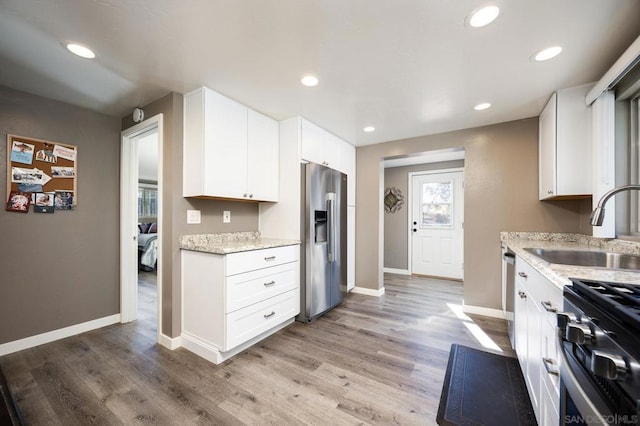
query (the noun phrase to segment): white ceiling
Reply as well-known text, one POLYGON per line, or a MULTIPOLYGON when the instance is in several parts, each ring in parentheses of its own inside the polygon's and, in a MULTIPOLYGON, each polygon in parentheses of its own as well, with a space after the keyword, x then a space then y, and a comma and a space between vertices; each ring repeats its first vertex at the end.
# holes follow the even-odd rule
POLYGON ((537 116, 553 90, 597 80, 640 33, 640 0, 495 0, 502 12, 494 23, 481 29, 469 29, 463 24, 469 13, 488 2, 469 0, 85 0, 1 0, 0 5, 0 83, 4 85, 120 117, 172 91, 185 93, 203 84, 279 120, 299 114, 358 146, 362 145, 537 116), (98 57, 92 61, 70 55, 60 44, 68 40, 83 42, 94 49, 98 57), (534 63, 528 58, 540 48, 561 44, 565 51, 550 62, 534 63), (300 85, 300 78, 309 72, 318 76, 320 84, 312 89, 300 85), (474 104, 490 101, 494 107, 481 113, 473 110, 474 104), (376 126, 376 132, 363 133, 363 126, 376 126))

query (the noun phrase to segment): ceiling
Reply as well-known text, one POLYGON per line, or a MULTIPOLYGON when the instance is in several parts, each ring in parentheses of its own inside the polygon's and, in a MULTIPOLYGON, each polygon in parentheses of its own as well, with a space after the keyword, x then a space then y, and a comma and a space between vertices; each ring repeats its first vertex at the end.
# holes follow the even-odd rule
POLYGON ((173 91, 183 93, 205 85, 279 120, 299 114, 357 146, 537 116, 553 90, 597 80, 640 33, 640 0, 495 0, 502 10, 497 20, 484 28, 465 27, 465 18, 486 1, 460 0, 0 0, 0 84, 120 117, 173 91), (90 61, 72 55, 61 46, 64 41, 78 41, 91 47, 98 56, 90 61), (547 62, 535 63, 529 59, 536 51, 552 45, 562 45, 563 54, 547 62), (315 74, 321 82, 311 89, 299 83, 304 74, 315 74), (488 101, 494 106, 486 111, 473 111, 473 105, 488 101), (364 126, 375 126, 375 132, 364 133, 364 126))

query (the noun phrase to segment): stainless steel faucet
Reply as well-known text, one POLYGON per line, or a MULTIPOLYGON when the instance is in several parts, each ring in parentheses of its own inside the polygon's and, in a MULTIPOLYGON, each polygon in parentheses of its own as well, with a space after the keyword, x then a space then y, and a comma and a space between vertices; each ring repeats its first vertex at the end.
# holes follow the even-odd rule
POLYGON ((636 190, 640 191, 640 185, 635 184, 625 185, 611 189, 602 196, 598 203, 597 207, 593 211, 591 215, 591 226, 601 226, 603 222, 605 213, 604 205, 605 205, 609 198, 620 192, 632 190, 636 190))

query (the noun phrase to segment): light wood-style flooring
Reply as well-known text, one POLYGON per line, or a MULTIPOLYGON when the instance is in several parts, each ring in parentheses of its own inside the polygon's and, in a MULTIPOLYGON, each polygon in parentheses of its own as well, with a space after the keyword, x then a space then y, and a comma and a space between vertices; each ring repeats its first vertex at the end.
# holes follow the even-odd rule
POLYGON ((294 425, 298 424, 327 425, 434 425, 450 347, 453 342, 483 349, 473 333, 495 344, 506 354, 511 355, 504 321, 480 316, 458 317, 454 311, 462 302, 462 285, 456 282, 388 274, 385 278, 386 294, 380 298, 350 294, 343 304, 311 324, 295 323, 222 364, 216 366, 183 349, 171 351, 156 344, 155 307, 153 283, 141 284, 141 318, 133 323, 112 326, 2 357, 0 361, 27 425, 141 424, 186 425, 294 425))

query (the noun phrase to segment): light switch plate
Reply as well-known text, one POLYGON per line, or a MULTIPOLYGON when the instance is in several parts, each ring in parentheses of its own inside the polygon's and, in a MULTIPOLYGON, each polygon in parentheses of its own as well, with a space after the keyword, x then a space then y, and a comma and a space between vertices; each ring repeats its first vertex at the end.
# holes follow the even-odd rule
POLYGON ((200 210, 187 210, 187 224, 200 224, 201 222, 201 214, 200 210))
POLYGON ((223 211, 223 223, 230 223, 231 221, 230 211, 223 211))

